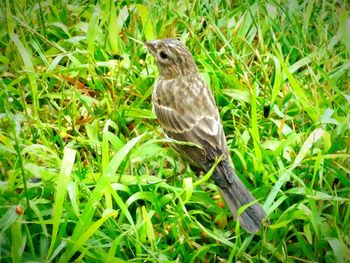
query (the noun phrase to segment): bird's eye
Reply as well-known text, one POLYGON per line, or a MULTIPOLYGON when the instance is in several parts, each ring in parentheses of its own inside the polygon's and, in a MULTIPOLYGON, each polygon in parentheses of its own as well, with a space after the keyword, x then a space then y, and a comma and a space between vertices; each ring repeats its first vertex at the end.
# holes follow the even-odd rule
POLYGON ((162 50, 159 54, 162 59, 167 59, 168 57, 167 53, 163 51, 162 50))

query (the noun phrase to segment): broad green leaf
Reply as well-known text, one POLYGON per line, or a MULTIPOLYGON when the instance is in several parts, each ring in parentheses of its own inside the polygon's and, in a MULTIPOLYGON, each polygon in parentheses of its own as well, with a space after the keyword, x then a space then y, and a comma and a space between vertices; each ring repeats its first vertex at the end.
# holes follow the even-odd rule
POLYGON ((288 221, 283 221, 278 223, 269 225, 268 227, 272 229, 284 228, 285 227, 289 225, 292 220, 286 220, 288 221))
POLYGON ((332 201, 345 202, 349 202, 350 200, 350 199, 334 196, 332 196, 326 193, 318 191, 312 190, 310 194, 303 188, 297 187, 299 188, 293 188, 289 190, 286 191, 286 193, 302 195, 307 195, 308 198, 311 198, 317 200, 332 201))
POLYGON ((126 116, 129 117, 141 118, 152 119, 156 119, 156 116, 153 111, 145 109, 132 108, 128 108, 125 113, 126 116))
POLYGON ((193 191, 193 187, 192 178, 190 177, 186 178, 184 178, 183 183, 183 187, 185 191, 185 198, 184 203, 186 204, 191 198, 193 191))
POLYGON ((93 59, 94 56, 95 50, 95 41, 97 37, 98 28, 99 24, 98 25, 101 14, 100 10, 96 7, 95 8, 90 19, 87 34, 87 49, 90 54, 90 55, 93 59))
POLYGON ((156 39, 154 33, 153 23, 152 19, 150 15, 150 10, 148 9, 152 6, 146 5, 148 6, 141 4, 136 4, 135 6, 141 19, 143 30, 146 40, 152 40, 156 39))
POLYGON ((339 125, 339 123, 336 119, 332 118, 332 116, 334 112, 334 110, 329 108, 327 108, 321 118, 321 124, 330 124, 339 125))
POLYGON ((121 39, 119 35, 123 27, 125 22, 127 19, 129 15, 129 10, 127 6, 126 5, 122 8, 120 10, 118 17, 116 15, 117 10, 116 10, 114 1, 109 1, 110 6, 111 6, 110 10, 109 25, 108 29, 109 37, 110 44, 113 52, 118 53, 120 53, 120 45, 121 39))
POLYGON ((18 216, 16 213, 15 209, 17 209, 14 207, 10 207, 5 214, 4 213, 0 219, 0 233, 2 233, 10 227, 16 220, 18 216))
POLYGON ((279 91, 281 87, 282 83, 282 74, 281 65, 277 57, 273 56, 272 56, 275 66, 275 75, 273 87, 272 89, 271 100, 270 104, 273 105, 274 105, 276 99, 279 91))
POLYGON ((293 166, 295 167, 299 165, 302 161, 308 152, 313 146, 323 135, 325 131, 321 128, 318 128, 312 132, 311 133, 306 140, 300 150, 294 161, 293 166))
POLYGON ((251 101, 251 95, 248 90, 230 89, 223 89, 222 92, 226 95, 231 97, 232 99, 240 101, 247 103, 250 103, 251 101))
POLYGON ((54 204, 52 236, 49 251, 47 258, 49 258, 55 246, 58 232, 60 226, 63 213, 64 209, 64 204, 66 200, 66 196, 68 184, 70 180, 70 176, 74 165, 75 159, 76 151, 69 148, 64 148, 63 158, 61 164, 61 168, 59 176, 57 180, 56 187, 55 200, 54 204))
POLYGON ((76 182, 69 182, 67 186, 68 194, 74 211, 77 217, 81 216, 80 215, 79 202, 79 189, 77 186, 76 182))
POLYGON ((306 10, 304 14, 303 25, 305 33, 306 32, 308 31, 309 23, 311 15, 314 10, 314 8, 315 0, 311 0, 307 2, 306 10))
POLYGON ((33 110, 35 118, 38 114, 38 110, 39 106, 38 101, 38 85, 35 76, 34 72, 34 68, 32 60, 30 53, 26 48, 16 33, 10 33, 10 38, 18 50, 24 65, 24 70, 26 71, 27 75, 30 85, 33 98, 33 110))
POLYGON ((11 226, 11 241, 12 239, 11 246, 11 253, 12 261, 15 262, 21 262, 22 260, 22 256, 24 248, 23 243, 25 243, 25 236, 22 235, 21 227, 21 223, 19 221, 15 221, 11 226))
POLYGON ((262 167, 261 163, 262 161, 262 153, 260 147, 260 139, 257 116, 257 100, 255 88, 252 93, 251 102, 251 126, 252 126, 251 130, 251 134, 253 139, 253 143, 254 147, 255 157, 253 160, 255 171, 261 171, 262 167))
POLYGON ((144 135, 139 135, 141 136, 136 137, 131 140, 120 149, 120 151, 118 151, 110 161, 107 168, 107 173, 105 173, 109 176, 114 176, 122 161, 123 161, 130 151, 143 136, 144 135))
POLYGON ((350 52, 350 20, 349 11, 348 13, 345 9, 340 12, 339 23, 340 21, 340 35, 342 40, 346 47, 349 56, 350 52))
POLYGON ((129 197, 127 201, 125 203, 126 207, 128 207, 133 203, 138 200, 146 200, 152 203, 155 198, 157 198, 157 194, 150 192, 136 192, 136 193, 129 197))
POLYGON ((118 213, 116 212, 118 211, 110 210, 106 210, 102 215, 100 219, 99 219, 87 228, 85 232, 74 242, 73 246, 63 254, 60 258, 58 262, 69 262, 74 253, 80 249, 87 241, 101 226, 105 221, 111 217, 116 217, 118 213))
POLYGON ((220 243, 224 244, 232 248, 233 247, 233 243, 227 239, 226 239, 222 236, 220 236, 217 234, 204 227, 199 221, 195 220, 194 220, 202 231, 204 231, 209 236, 220 243))
POLYGON ((312 104, 312 102, 306 95, 298 80, 293 76, 291 71, 286 65, 283 61, 280 54, 277 54, 277 56, 282 65, 282 70, 283 72, 287 77, 290 83, 292 89, 297 97, 297 99, 301 104, 304 110, 306 111, 313 122, 317 122, 319 118, 318 110, 316 107, 316 105, 312 104))
POLYGON ((350 257, 350 253, 348 248, 346 244, 339 239, 337 238, 327 237, 326 239, 330 245, 338 262, 347 262, 347 261, 350 257))
POLYGON ((146 231, 148 240, 152 245, 155 240, 155 236, 154 232, 153 225, 145 207, 146 206, 142 206, 141 208, 142 212, 142 216, 144 221, 146 225, 146 231))
POLYGON ((272 205, 276 197, 282 186, 285 182, 289 181, 290 177, 290 176, 289 172, 283 172, 276 183, 275 184, 269 194, 263 206, 265 211, 269 210, 269 209, 272 205))

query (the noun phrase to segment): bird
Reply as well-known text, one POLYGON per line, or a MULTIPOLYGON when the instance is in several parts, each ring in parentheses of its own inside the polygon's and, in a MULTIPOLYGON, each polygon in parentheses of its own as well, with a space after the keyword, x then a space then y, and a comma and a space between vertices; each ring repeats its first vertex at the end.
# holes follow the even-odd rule
POLYGON ((213 96, 206 83, 201 76, 191 53, 181 41, 173 38, 167 38, 143 42, 154 58, 158 69, 158 77, 155 82, 152 94, 153 110, 166 137, 185 143, 177 143, 172 146, 194 165, 206 172, 215 164, 216 160, 220 160, 212 173, 211 177, 219 189, 234 218, 238 219, 241 226, 249 233, 256 233, 261 228, 266 216, 265 211, 237 176, 230 162, 230 157, 225 136, 218 109, 213 96), (245 205, 244 211, 238 216, 238 209, 245 205))

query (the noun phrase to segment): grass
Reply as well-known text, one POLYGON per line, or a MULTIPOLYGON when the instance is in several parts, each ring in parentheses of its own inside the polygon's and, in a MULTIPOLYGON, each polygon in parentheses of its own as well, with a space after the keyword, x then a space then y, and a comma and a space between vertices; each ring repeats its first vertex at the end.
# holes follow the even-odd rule
POLYGON ((140 262, 233 262, 348 262, 350 257, 350 182, 349 178, 350 74, 350 7, 348 1, 267 1, 137 1, 133 2, 123 1, 21 1, 1 1, 0 6, 0 99, 0 262, 40 261, 69 262, 121 262, 129 260, 140 262), (178 37, 189 47, 204 78, 213 92, 219 108, 232 157, 238 174, 264 206, 272 223, 255 235, 250 235, 236 225, 208 174, 196 174, 169 146, 172 142, 164 138, 152 111, 150 94, 157 74, 156 64, 141 43, 145 40, 165 37, 178 37))

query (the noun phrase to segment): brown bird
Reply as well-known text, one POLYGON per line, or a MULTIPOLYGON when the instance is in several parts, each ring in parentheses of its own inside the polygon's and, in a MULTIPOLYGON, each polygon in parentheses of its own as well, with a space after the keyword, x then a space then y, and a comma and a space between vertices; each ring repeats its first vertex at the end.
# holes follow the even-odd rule
MULTIPOLYGON (((209 170, 218 158, 222 157, 211 177, 218 187, 234 217, 237 218, 239 208, 255 201, 254 197, 238 178, 229 162, 230 158, 223 129, 218 110, 212 95, 205 82, 200 75, 190 51, 179 41, 175 39, 163 39, 144 42, 148 49, 154 57, 158 67, 159 75, 154 88, 152 96, 153 107, 162 128, 167 136, 178 141, 194 143, 197 147, 179 143, 173 146, 176 150, 183 154, 195 164, 205 171, 209 170)), ((254 233, 260 229, 262 222, 266 215, 262 207, 256 202, 245 209, 239 218, 240 225, 249 232, 254 233)))

